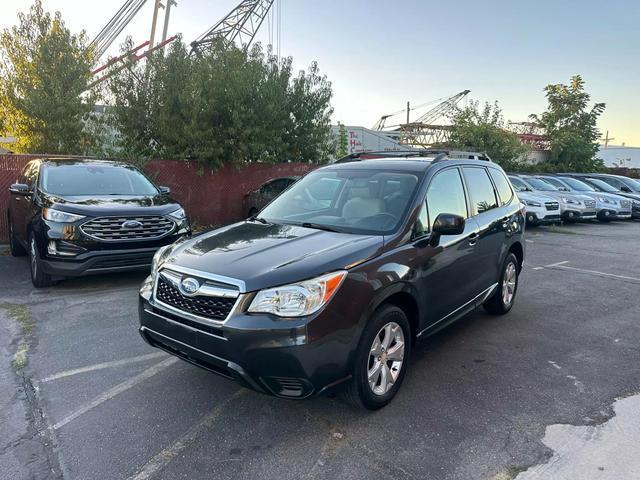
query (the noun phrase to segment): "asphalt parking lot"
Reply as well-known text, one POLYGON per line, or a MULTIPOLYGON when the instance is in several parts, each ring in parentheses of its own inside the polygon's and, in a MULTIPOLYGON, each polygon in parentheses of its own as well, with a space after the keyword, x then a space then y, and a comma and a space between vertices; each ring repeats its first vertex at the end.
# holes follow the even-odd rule
MULTIPOLYGON (((357 410, 332 397, 299 402, 281 400, 246 391, 232 383, 146 346, 137 333, 137 288, 146 274, 122 274, 68 281, 48 289, 34 290, 29 281, 27 259, 0 255, 0 345, 2 368, 0 375, 0 478, 135 479, 368 479, 510 479, 531 467, 545 465, 555 452, 544 439, 547 427, 559 424, 593 426, 606 423, 612 416, 615 399, 640 393, 640 257, 636 251, 640 236, 640 222, 618 222, 608 225, 596 224, 530 229, 527 236, 527 257, 514 310, 506 317, 494 318, 480 310, 417 346, 402 390, 390 406, 372 414, 357 410)), ((594 469, 595 478, 638 478, 606 476, 612 471, 605 458, 594 469)))

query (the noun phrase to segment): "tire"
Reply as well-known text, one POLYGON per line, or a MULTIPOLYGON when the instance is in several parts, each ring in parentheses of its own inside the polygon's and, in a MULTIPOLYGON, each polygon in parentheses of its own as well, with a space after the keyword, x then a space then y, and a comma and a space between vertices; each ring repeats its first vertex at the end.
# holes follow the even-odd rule
POLYGON ((34 234, 32 232, 29 237, 29 254, 31 277, 34 287, 39 288, 47 287, 53 285, 52 277, 44 272, 42 263, 34 234))
POLYGON ((25 256, 28 253, 24 247, 15 236, 13 229, 13 225, 10 217, 8 217, 9 233, 9 238, 10 252, 12 256, 17 257, 25 256))
POLYGON ((411 331, 407 317, 401 309, 392 305, 384 305, 375 312, 363 331, 355 358, 353 377, 343 393, 343 398, 354 406, 371 410, 377 410, 388 404, 394 397, 398 391, 405 376, 411 351, 411 331), (373 372, 377 364, 379 367, 373 377, 374 381, 370 385, 369 378, 369 371, 373 372), (397 360, 385 358, 389 351, 393 351, 397 360), (381 355, 377 357, 373 352, 376 344, 381 355), (383 354, 386 361, 378 360, 383 354), (393 381, 385 383, 385 378, 393 381))
POLYGON ((514 304, 518 286, 519 272, 519 263, 516 257, 513 253, 509 253, 504 261, 497 288, 493 295, 482 305, 488 313, 496 315, 503 315, 509 312, 514 304))

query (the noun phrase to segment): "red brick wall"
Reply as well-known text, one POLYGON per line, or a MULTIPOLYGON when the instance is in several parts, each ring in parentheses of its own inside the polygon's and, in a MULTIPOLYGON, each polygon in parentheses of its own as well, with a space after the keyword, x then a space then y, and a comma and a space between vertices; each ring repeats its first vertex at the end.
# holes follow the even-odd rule
MULTIPOLYGON (((165 160, 153 160, 145 165, 144 169, 156 184, 170 187, 172 196, 184 206, 190 218, 198 225, 221 225, 241 219, 247 213, 242 211, 242 200, 245 194, 271 178, 282 176, 302 175, 314 169, 318 165, 295 163, 269 164, 248 164, 240 168, 229 166, 217 171, 206 169, 196 162, 165 160)), ((0 242, 8 241, 7 209, 10 196, 8 189, 11 184, 15 182, 21 170, 30 159, 42 157, 41 155, 0 155, 0 242)))

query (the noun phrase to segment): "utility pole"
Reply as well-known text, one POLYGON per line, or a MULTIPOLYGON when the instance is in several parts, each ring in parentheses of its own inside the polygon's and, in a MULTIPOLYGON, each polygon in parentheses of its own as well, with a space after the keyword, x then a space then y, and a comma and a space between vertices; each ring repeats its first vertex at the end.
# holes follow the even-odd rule
POLYGON ((159 8, 161 7, 161 0, 154 0, 154 9, 152 21, 152 25, 149 43, 149 47, 153 49, 155 39, 156 29, 156 25, 158 17, 159 8))
POLYGON ((604 140, 604 147, 605 149, 608 148, 609 141, 614 140, 616 139, 612 137, 609 137, 609 132, 607 129, 606 134, 606 136, 601 140, 604 140))
POLYGON ((406 123, 409 124, 410 122, 410 103, 411 102, 407 101, 407 106, 406 119, 406 123))

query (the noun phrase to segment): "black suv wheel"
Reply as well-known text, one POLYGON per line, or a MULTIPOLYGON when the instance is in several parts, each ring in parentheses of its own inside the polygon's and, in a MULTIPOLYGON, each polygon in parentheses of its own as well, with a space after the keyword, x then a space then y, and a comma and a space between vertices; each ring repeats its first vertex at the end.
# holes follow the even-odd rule
POLYGON ((51 286, 53 283, 51 276, 47 274, 43 271, 43 267, 34 234, 31 232, 29 239, 29 255, 32 284, 37 288, 51 286))
POLYGON ((356 354, 353 378, 344 394, 346 400, 357 406, 375 410, 383 407, 391 401, 398 391, 406 373, 411 346, 411 336, 409 323, 405 314, 400 308, 390 305, 378 309, 365 328, 356 354))
POLYGON ((12 256, 17 257, 23 256, 27 253, 23 246, 17 239, 14 232, 13 227, 12 221, 10 217, 8 217, 9 233, 9 237, 10 251, 12 256))
POLYGON ((508 313, 511 309, 514 303, 518 285, 519 265, 516 256, 511 252, 506 258, 504 262, 500 279, 495 292, 483 305, 486 311, 491 314, 500 315, 508 313))

